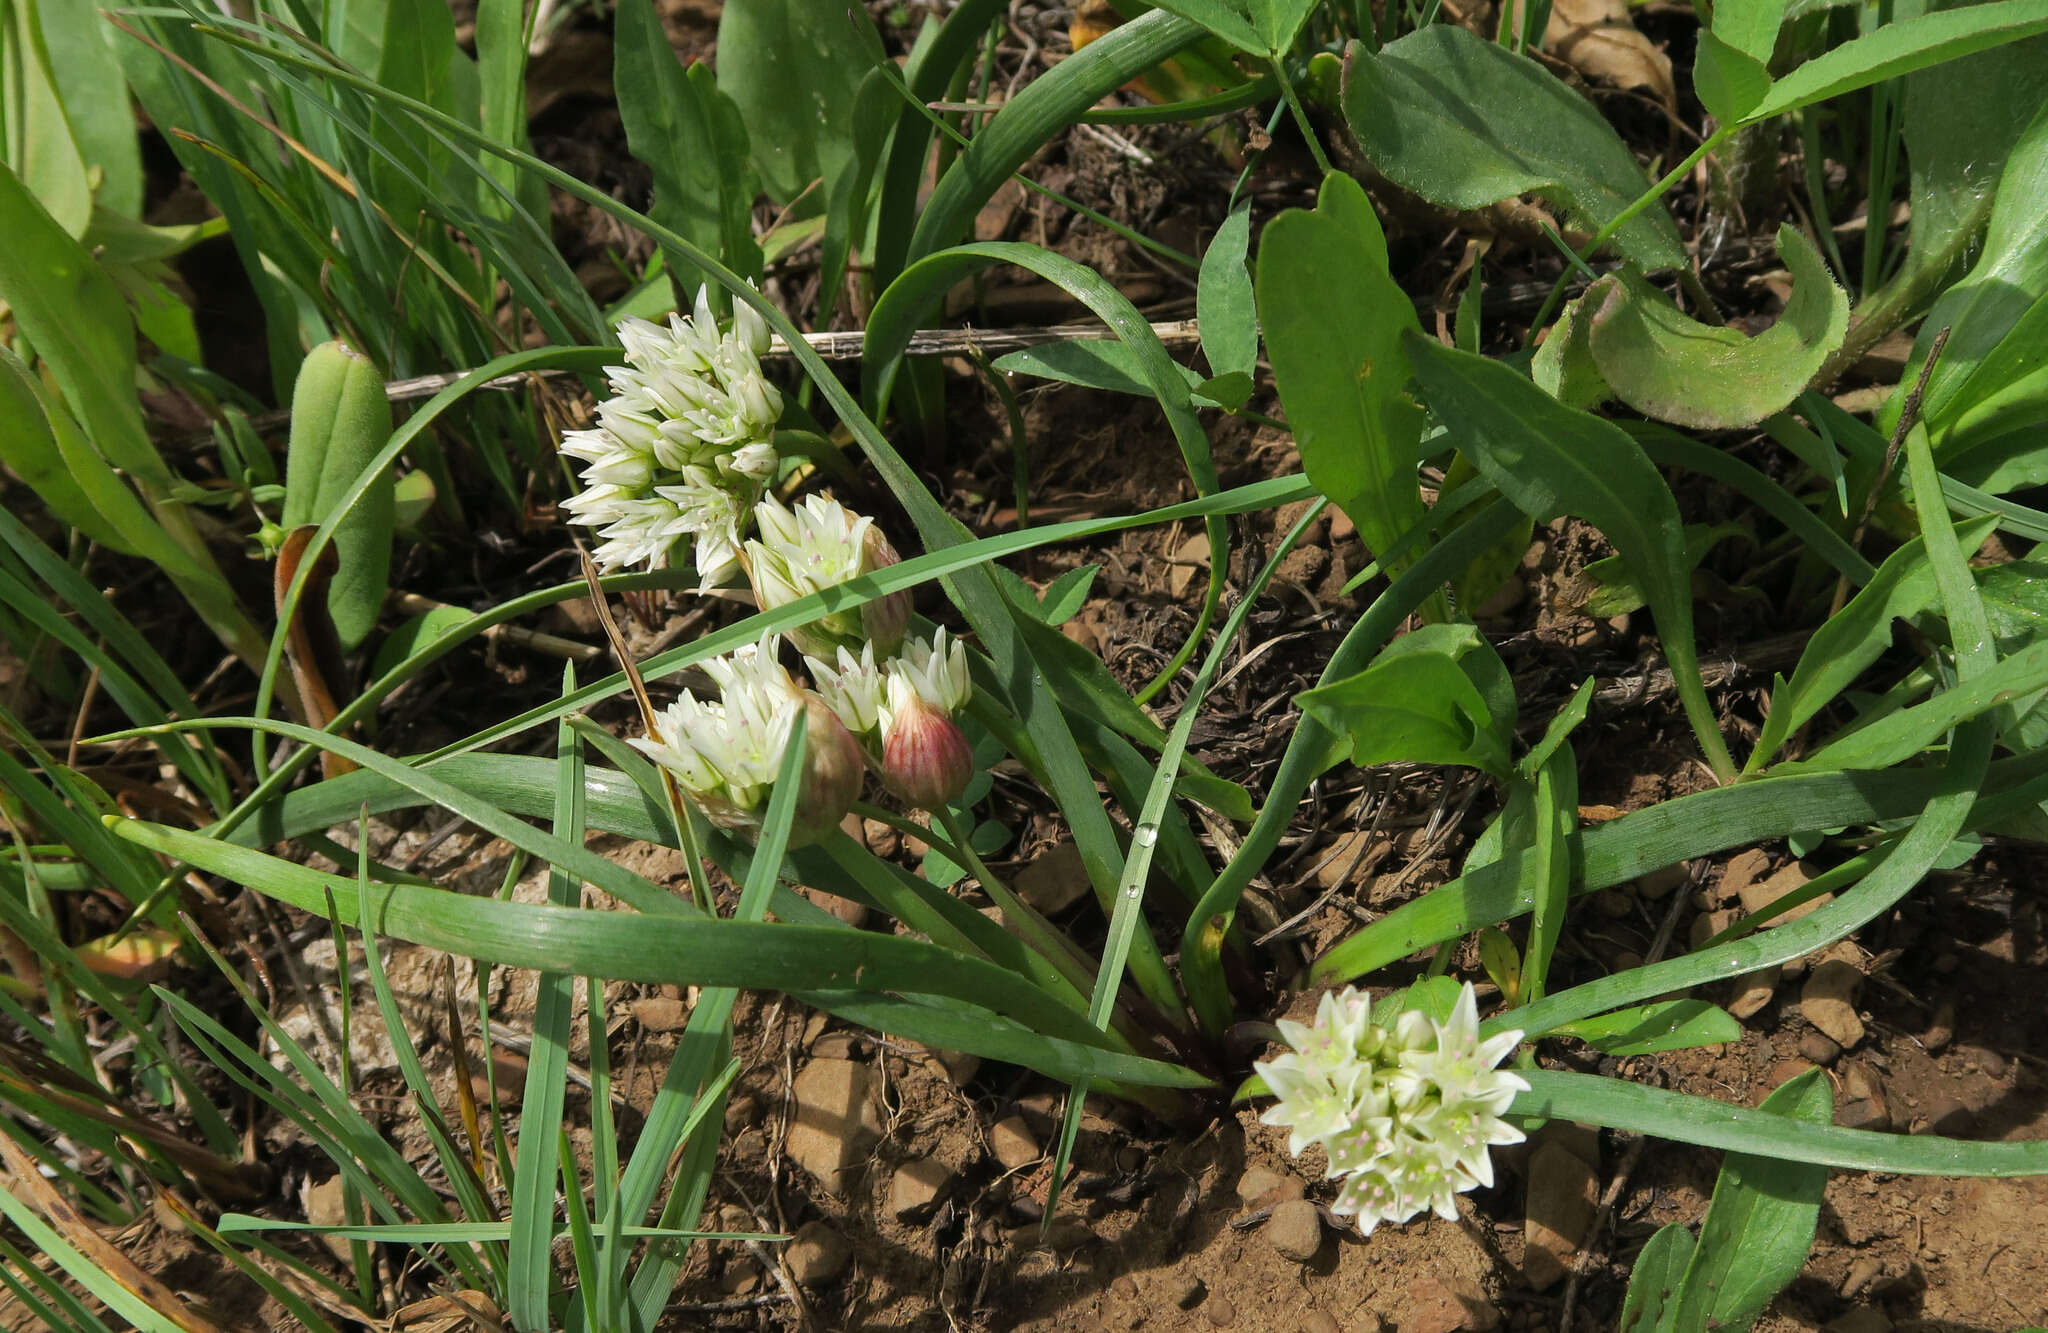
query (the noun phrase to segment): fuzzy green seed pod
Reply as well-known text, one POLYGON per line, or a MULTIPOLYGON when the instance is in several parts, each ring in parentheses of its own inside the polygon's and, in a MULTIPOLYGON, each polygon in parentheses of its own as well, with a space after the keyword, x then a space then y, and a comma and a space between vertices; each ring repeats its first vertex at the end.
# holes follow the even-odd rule
MULTIPOLYGON (((337 340, 313 348, 302 364, 294 386, 282 522, 286 529, 324 522, 339 506, 390 436, 390 409, 380 372, 367 358, 337 340)), ((373 628, 387 591, 394 516, 394 479, 387 468, 333 532, 340 564, 328 590, 328 609, 342 647, 357 647, 373 628)))

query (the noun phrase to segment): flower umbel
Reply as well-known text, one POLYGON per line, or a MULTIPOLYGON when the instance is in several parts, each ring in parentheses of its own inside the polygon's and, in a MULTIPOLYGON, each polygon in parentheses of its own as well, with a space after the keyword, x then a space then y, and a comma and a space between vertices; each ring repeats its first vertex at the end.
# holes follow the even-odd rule
MULTIPOLYGON (((857 516, 826 496, 811 495, 792 510, 770 496, 754 507, 762 538, 746 543, 746 562, 762 609, 776 608, 899 561, 896 553, 867 516, 857 516)), ((856 649, 865 641, 886 657, 901 646, 910 615, 909 596, 900 592, 870 601, 855 609, 830 613, 791 632, 801 651, 816 657, 831 658, 838 649, 856 649)))
POLYGON ((799 687, 777 660, 778 640, 771 636, 703 664, 720 688, 720 699, 712 703, 687 692, 657 716, 653 737, 631 742, 674 775, 676 781, 717 827, 751 836, 759 834, 767 801, 799 710, 805 713, 807 745, 804 781, 790 835, 792 847, 815 841, 836 827, 858 795, 864 767, 859 747, 824 699, 799 687))
POLYGON ((672 315, 667 328, 629 318, 617 328, 627 364, 606 369, 613 395, 598 406, 596 428, 566 433, 560 450, 582 463, 582 492, 561 506, 575 522, 598 529, 604 540, 592 554, 601 569, 666 566, 678 541, 693 538, 693 562, 705 589, 735 573, 750 508, 774 473, 777 457, 771 438, 782 409, 781 395, 762 373, 759 358, 768 345, 767 327, 751 308, 740 303, 730 328, 722 333, 708 303, 708 290, 700 290, 692 316, 672 315))
POLYGON ((1372 1023, 1370 999, 1352 987, 1322 996, 1314 1023, 1279 1022, 1289 1051, 1253 1066, 1278 1100, 1260 1119, 1290 1128, 1289 1151, 1298 1154, 1314 1143, 1325 1147, 1331 1178, 1342 1178, 1333 1212, 1356 1215, 1361 1232, 1368 1234, 1382 1222, 1402 1223, 1427 1210, 1455 1220, 1455 1194, 1493 1183, 1490 1147, 1522 1141, 1523 1133, 1500 1118, 1526 1080, 1496 1068, 1518 1045, 1523 1033, 1511 1030, 1480 1042, 1475 992, 1467 982, 1447 1020, 1436 1020, 1416 1009, 1403 1013, 1390 1031, 1372 1023))

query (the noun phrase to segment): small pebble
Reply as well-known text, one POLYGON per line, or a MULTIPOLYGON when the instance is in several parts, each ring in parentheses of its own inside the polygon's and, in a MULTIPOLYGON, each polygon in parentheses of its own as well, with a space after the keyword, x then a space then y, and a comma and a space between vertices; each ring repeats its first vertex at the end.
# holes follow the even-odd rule
POLYGON ((813 1221, 799 1228, 784 1251, 783 1263, 792 1278, 806 1286, 819 1286, 835 1280, 844 1273, 851 1259, 852 1247, 847 1240, 822 1222, 813 1221))
POLYGON ((1787 1058, 1776 1061, 1771 1067, 1765 1078, 1763 1088, 1759 1090, 1759 1100, 1763 1094, 1777 1088, 1811 1068, 1811 1064, 1803 1059, 1787 1058))
POLYGON ((1261 1233, 1269 1244, 1284 1257, 1300 1262, 1306 1262, 1314 1257, 1320 1247, 1322 1237, 1320 1216, 1315 1204, 1305 1199, 1294 1199, 1277 1204, 1261 1233))
POLYGON ((1837 958, 1820 963, 1807 978, 1801 991, 1800 1012, 1808 1022, 1831 1038, 1843 1049, 1854 1048, 1862 1039, 1866 1031, 1853 1001, 1864 980, 1862 972, 1850 962, 1837 958))
POLYGON ((1316 1310, 1305 1316, 1301 1325, 1302 1333, 1340 1333, 1340 1328, 1335 1319, 1324 1311, 1316 1310))
POLYGON ((1865 1255, 1857 1258, 1852 1264, 1839 1288, 1840 1295, 1845 1299, 1854 1297, 1870 1285, 1872 1281, 1882 1273, 1882 1261, 1875 1256, 1865 1255))
POLYGON ((991 1150, 1006 1171, 1015 1171, 1030 1165, 1040 1157, 1040 1147, 1021 1114, 1013 1114, 998 1121, 990 1130, 989 1139, 991 1150))
POLYGON ((1938 1055, 1953 1042, 1956 1016, 1954 1001, 1944 1001, 1939 1004, 1931 1021, 1921 1040, 1923 1046, 1930 1055, 1938 1055))
POLYGON ((1964 1103, 1948 1095, 1939 1093, 1930 1097, 1913 1129, 1913 1133, 1951 1137, 1968 1137, 1975 1124, 1975 1113, 1964 1103))
POLYGON ((1241 1203, 1248 1206, 1281 1185, 1284 1178, 1281 1174, 1265 1166, 1253 1165, 1245 1170, 1236 1183, 1236 1192, 1241 1203))
POLYGON ((1799 1041, 1797 1049, 1800 1056, 1814 1064, 1824 1066, 1832 1065, 1843 1049, 1838 1043, 1824 1033, 1815 1031, 1804 1034, 1799 1041))
POLYGON ((2009 1065, 2007 1058, 1999 1052, 1986 1047, 1973 1047, 1968 1051, 1969 1057, 1979 1070, 1986 1075, 1995 1079, 2004 1077, 2009 1065))
POLYGON ((1232 1326, 1236 1318, 1235 1307, 1227 1298, 1219 1296, 1206 1304, 1204 1312, 1210 1324, 1219 1328, 1232 1326))

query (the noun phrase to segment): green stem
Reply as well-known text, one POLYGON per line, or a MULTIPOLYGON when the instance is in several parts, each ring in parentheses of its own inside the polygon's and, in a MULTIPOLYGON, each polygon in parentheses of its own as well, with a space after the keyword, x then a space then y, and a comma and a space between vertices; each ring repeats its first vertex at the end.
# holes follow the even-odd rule
POLYGON ((1275 52, 1269 59, 1281 91, 1318 168, 1320 176, 1328 176, 1334 169, 1307 114, 1291 81, 1285 72, 1281 55, 1275 52))
MULTIPOLYGON (((1704 141, 1686 158, 1601 228, 1577 253, 1582 260, 1594 254, 1625 226, 1662 197, 1733 133, 1733 127, 1723 126, 1704 141)), ((1555 283, 1532 324, 1529 337, 1532 344, 1537 332, 1548 326, 1574 269, 1569 266, 1555 283)))

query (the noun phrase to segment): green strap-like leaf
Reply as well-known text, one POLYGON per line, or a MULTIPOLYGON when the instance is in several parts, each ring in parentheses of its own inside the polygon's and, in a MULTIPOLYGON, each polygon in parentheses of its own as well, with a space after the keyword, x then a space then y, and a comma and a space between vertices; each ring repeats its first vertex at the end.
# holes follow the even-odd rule
POLYGON ((1532 1085, 1530 1091, 1518 1094, 1511 1110, 1515 1115, 1575 1120, 1756 1156, 1849 1169, 1938 1176, 2013 1177, 2048 1173, 2048 1141, 1972 1143, 1933 1136, 1892 1134, 1805 1123, 1765 1111, 1633 1084, 1612 1078, 1547 1070, 1518 1071, 1532 1085))
POLYGON ((1527 378, 1503 364, 1413 335, 1407 339, 1417 378, 1434 412, 1450 429, 1457 445, 1506 498, 1538 522, 1569 513, 1598 527, 1634 571, 1647 595, 1684 709, 1712 769, 1724 779, 1735 772, 1699 673, 1693 633, 1690 567, 1675 499, 1654 466, 1627 434, 1607 422, 1557 402, 1527 378))

